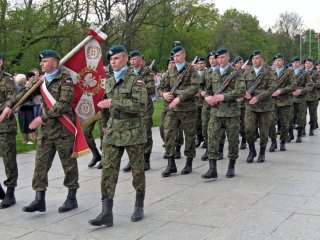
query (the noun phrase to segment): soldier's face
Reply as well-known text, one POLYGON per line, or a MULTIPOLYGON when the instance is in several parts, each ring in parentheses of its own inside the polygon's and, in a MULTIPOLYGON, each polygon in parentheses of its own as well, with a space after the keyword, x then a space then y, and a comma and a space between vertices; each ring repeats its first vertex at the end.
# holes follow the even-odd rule
POLYGON ((241 60, 239 61, 235 64, 236 69, 237 68, 241 68, 242 67, 244 63, 243 60, 241 60))
POLYGON ((217 60, 215 56, 210 56, 209 58, 209 62, 212 67, 216 66, 218 64, 217 60))
POLYGON ((58 67, 59 64, 57 59, 52 57, 47 57, 49 58, 43 58, 40 63, 40 66, 42 70, 42 72, 47 73, 51 73, 55 71, 58 67))
POLYGON ((253 66, 257 68, 262 66, 264 62, 263 58, 259 55, 255 56, 252 57, 252 62, 253 66))
POLYGON ((275 60, 275 67, 278 68, 282 68, 284 64, 284 59, 280 58, 279 58, 275 60))
POLYGON ((140 56, 134 56, 136 57, 131 57, 130 59, 130 63, 132 67, 137 69, 141 67, 143 62, 142 57, 140 56))
POLYGON ((313 64, 313 62, 311 61, 306 61, 305 64, 305 68, 309 68, 308 69, 312 68, 313 64))
POLYGON ((119 53, 117 54, 116 54, 110 57, 110 64, 111 66, 114 71, 118 71, 127 64, 128 59, 128 55, 125 53, 119 53))
POLYGON ((217 57, 218 64, 219 64, 221 68, 224 68, 229 62, 230 57, 229 53, 224 53, 226 54, 223 54, 217 57))
POLYGON ((203 70, 205 67, 205 62, 203 61, 199 61, 197 64, 197 69, 199 70, 203 70))
POLYGON ((168 69, 171 69, 175 67, 175 61, 173 60, 171 61, 169 61, 168 65, 168 69))
POLYGON ((316 65, 316 68, 319 73, 320 71, 320 65, 318 65, 320 64, 316 65))
POLYGON ((175 64, 180 64, 184 62, 185 60, 186 55, 184 51, 180 51, 176 53, 173 55, 173 58, 175 62, 175 64))
POLYGON ((294 69, 298 67, 299 67, 300 63, 299 61, 296 61, 292 62, 292 68, 294 69))

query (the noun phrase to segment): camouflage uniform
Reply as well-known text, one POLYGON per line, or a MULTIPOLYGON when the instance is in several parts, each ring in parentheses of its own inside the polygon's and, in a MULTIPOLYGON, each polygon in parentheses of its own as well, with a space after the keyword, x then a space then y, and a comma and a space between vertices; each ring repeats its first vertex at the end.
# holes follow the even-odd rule
POLYGON ((309 122, 310 126, 310 131, 309 135, 313 135, 313 131, 316 127, 317 121, 317 115, 318 99, 318 95, 316 83, 318 74, 316 70, 315 69, 310 72, 310 77, 314 84, 313 85, 313 89, 309 92, 306 95, 306 106, 309 112, 309 116, 310 118, 309 122))
POLYGON ((144 82, 136 75, 128 69, 117 84, 113 76, 109 77, 106 82, 106 89, 105 98, 112 100, 109 110, 110 112, 110 117, 107 123, 106 132, 103 139, 103 167, 101 179, 101 186, 102 198, 113 199, 118 178, 121 159, 125 149, 127 151, 132 169, 133 181, 133 185, 137 193, 145 194, 145 183, 144 162, 143 158, 144 152, 144 146, 146 142, 146 134, 143 117, 147 109, 147 104, 148 100, 147 91, 144 82))
MULTIPOLYGON (((199 144, 199 146, 204 139, 204 137, 202 127, 202 109, 204 104, 204 100, 203 96, 199 95, 200 96, 195 96, 196 112, 196 126, 197 144, 199 144)), ((201 76, 198 70, 199 78, 199 92, 201 89, 200 85, 203 80, 202 79, 204 76, 206 70, 203 70, 201 76)))
MULTIPOLYGON (((16 158, 16 142, 17 126, 15 116, 12 114, 9 118, 4 121, 0 123, 0 148, 2 153, 5 169, 7 180, 4 181, 4 185, 8 187, 17 187, 18 170, 16 158)), ((0 68, 0 115, 6 106, 6 102, 12 99, 17 95, 17 91, 13 77, 9 74, 4 72, 0 68)))

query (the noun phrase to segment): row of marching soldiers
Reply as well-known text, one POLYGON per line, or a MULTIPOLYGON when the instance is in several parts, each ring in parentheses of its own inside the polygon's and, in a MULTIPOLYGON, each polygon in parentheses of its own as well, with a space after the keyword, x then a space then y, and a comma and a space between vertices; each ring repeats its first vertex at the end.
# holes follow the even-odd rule
POLYGON ((168 177, 177 172, 175 160, 180 150, 179 143, 182 130, 185 136, 185 148, 184 153, 187 158, 181 174, 188 174, 192 172, 192 163, 196 153, 195 148, 201 145, 207 149, 201 160, 209 160, 209 170, 200 177, 205 179, 218 178, 217 160, 222 159, 225 139, 227 135, 229 166, 225 177, 230 178, 235 177, 235 165, 239 151, 239 131, 242 138, 240 142, 240 149, 245 149, 249 144, 249 153, 246 159, 248 163, 252 163, 256 156, 258 164, 264 162, 268 138, 272 139, 269 152, 274 152, 278 148, 276 127, 277 123, 280 136, 280 151, 286 151, 286 143, 294 139, 293 129, 296 128, 297 132, 296 142, 300 143, 306 127, 307 107, 310 115, 310 136, 314 135, 314 130, 317 126, 317 114, 318 98, 317 91, 320 87, 320 62, 313 63, 313 59, 307 58, 301 63, 300 58, 296 56, 291 59, 291 63, 285 64, 285 57, 281 53, 274 55, 272 66, 268 67, 262 52, 258 49, 252 52, 248 61, 244 63, 243 58, 239 56, 235 57, 231 64, 229 49, 223 48, 209 52, 207 57, 210 67, 205 69, 205 58, 201 57, 196 60, 193 68, 188 68, 189 63, 185 62, 186 52, 182 46, 177 46, 172 50, 169 62, 169 69, 158 90, 159 95, 164 99, 167 106, 163 125, 165 146, 166 150, 165 156, 168 160, 168 165, 162 173, 162 177, 168 177), (183 74, 183 80, 176 90, 172 91, 179 74, 183 74), (260 146, 258 154, 255 143, 260 136, 260 146), (197 136, 195 142, 193 136, 197 136))

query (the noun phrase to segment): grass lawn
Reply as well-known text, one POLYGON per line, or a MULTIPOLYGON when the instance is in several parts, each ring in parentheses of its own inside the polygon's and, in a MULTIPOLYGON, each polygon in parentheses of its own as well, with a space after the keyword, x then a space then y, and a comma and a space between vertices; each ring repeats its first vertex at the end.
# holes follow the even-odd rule
MULTIPOLYGON (((35 150, 36 146, 36 143, 32 145, 23 144, 22 141, 22 135, 20 131, 20 129, 18 129, 18 132, 16 140, 17 145, 16 147, 17 149, 17 153, 27 152, 28 151, 35 150)), ((154 108, 153 121, 153 125, 154 127, 159 126, 161 112, 162 112, 163 105, 163 101, 161 99, 154 102, 154 108)), ((95 137, 96 138, 100 137, 99 136, 97 123, 93 133, 95 137)), ((0 154, 1 156, 1 152, 0 154)))

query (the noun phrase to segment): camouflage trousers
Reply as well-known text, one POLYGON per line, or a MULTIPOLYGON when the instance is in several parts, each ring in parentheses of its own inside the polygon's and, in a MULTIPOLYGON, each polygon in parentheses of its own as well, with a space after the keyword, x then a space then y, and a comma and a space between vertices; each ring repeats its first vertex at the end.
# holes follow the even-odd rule
POLYGON ((315 128, 315 126, 318 120, 317 118, 317 114, 318 100, 314 101, 306 101, 306 105, 309 112, 310 121, 309 122, 311 127, 315 128))
POLYGON ((242 138, 246 138, 245 135, 245 109, 246 108, 242 107, 238 109, 240 109, 240 126, 239 133, 242 138))
POLYGON ((36 160, 32 184, 34 191, 45 191, 48 186, 48 173, 52 165, 55 153, 57 150, 65 175, 63 184, 69 189, 75 189, 79 188, 78 177, 78 170, 77 159, 71 157, 73 150, 74 137, 70 132, 70 135, 60 137, 55 139, 51 139, 43 136, 38 140, 36 150, 36 160))
POLYGON ((305 128, 306 122, 306 111, 307 113, 306 103, 304 102, 302 103, 293 103, 293 107, 291 123, 291 127, 293 128, 293 121, 294 117, 296 119, 297 127, 303 129, 301 128, 305 128))
POLYGON ((217 160, 219 157, 219 146, 223 137, 226 131, 228 139, 228 158, 234 160, 238 159, 239 148, 238 144, 239 138, 239 117, 219 117, 211 115, 209 122, 208 129, 208 156, 210 160, 217 160))
MULTIPOLYGON (((163 142, 165 142, 164 131, 164 123, 165 117, 167 113, 167 109, 164 109, 161 114, 160 119, 159 127, 160 133, 161 139, 162 137, 163 142)), ((175 145, 182 146, 184 143, 183 132, 181 126, 177 127, 179 128, 178 134, 175 138, 175 145)))
POLYGON ((107 144, 103 144, 103 152, 102 163, 103 167, 101 177, 101 190, 102 198, 106 198, 113 199, 114 197, 116 187, 120 168, 121 158, 125 149, 127 153, 131 164, 133 180, 132 183, 136 191, 136 192, 145 193, 146 184, 145 180, 144 163, 144 159, 143 155, 144 149, 144 144, 135 145, 129 146, 118 146, 107 144))
POLYGON ((7 180, 4 181, 4 185, 7 187, 17 187, 18 171, 16 156, 16 132, 7 132, 5 133, 0 133, 0 148, 2 153, 7 180))
POLYGON ((257 125, 258 125, 260 136, 260 147, 267 147, 269 129, 270 121, 269 123, 271 113, 273 112, 259 112, 251 111, 250 109, 246 109, 245 114, 245 131, 246 137, 248 144, 254 144, 254 143, 256 139, 256 131, 257 125))
POLYGON ((290 125, 291 117, 291 112, 292 106, 277 106, 276 103, 274 106, 274 110, 271 115, 270 118, 269 135, 270 139, 277 139, 276 128, 277 121, 279 121, 279 122, 281 126, 280 140, 284 142, 287 138, 290 125))
POLYGON ((145 127, 146 131, 147 141, 144 145, 144 154, 151 154, 153 145, 152 132, 152 126, 153 124, 152 115, 148 115, 150 114, 143 116, 143 120, 145 127))
POLYGON ((96 122, 94 122, 88 126, 88 128, 83 131, 86 141, 88 145, 88 146, 92 152, 96 147, 96 145, 95 140, 93 136, 93 131, 95 127, 96 122))
POLYGON ((179 126, 181 127, 185 135, 185 145, 184 154, 185 156, 194 158, 196 155, 195 143, 196 127, 196 111, 181 111, 177 112, 177 111, 168 110, 165 118, 164 127, 165 143, 166 151, 169 157, 174 156, 175 152, 176 137, 179 132, 179 126))
POLYGON ((202 132, 202 106, 197 106, 196 113, 196 134, 197 136, 201 136, 203 135, 202 132))

